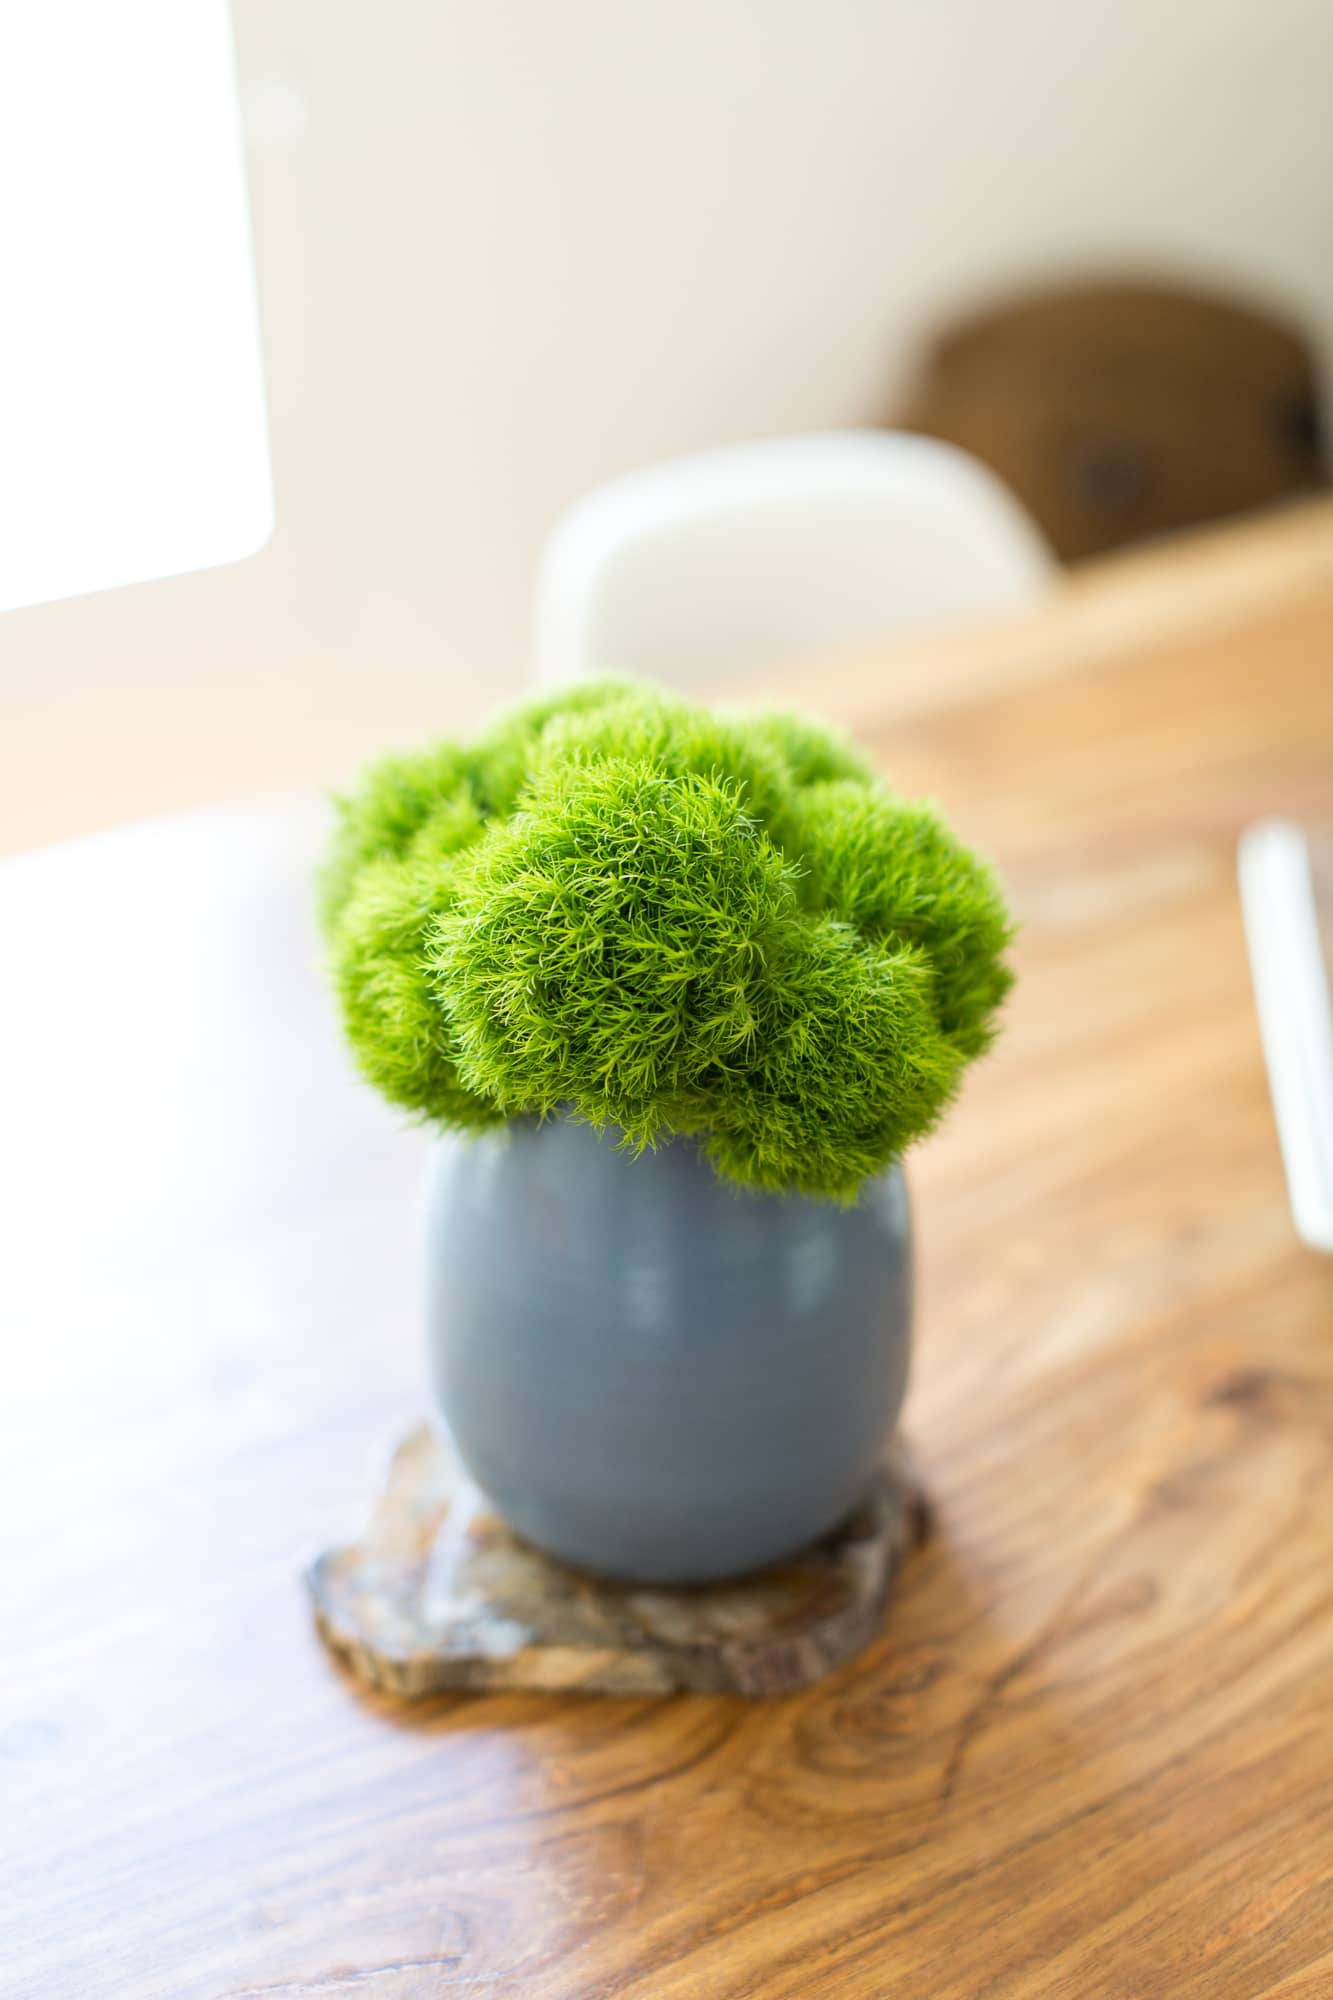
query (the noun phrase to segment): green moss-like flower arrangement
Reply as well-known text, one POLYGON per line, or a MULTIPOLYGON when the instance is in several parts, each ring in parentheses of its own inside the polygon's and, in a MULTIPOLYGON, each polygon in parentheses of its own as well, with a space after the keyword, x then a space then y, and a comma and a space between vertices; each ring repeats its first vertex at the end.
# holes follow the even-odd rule
POLYGON ((680 1134, 698 1134, 719 1173, 741 1184, 845 1199, 933 1125, 953 1096, 966 1063, 985 1049, 1010 978, 1002 957, 1011 928, 995 879, 926 806, 895 799, 839 739, 795 716, 716 714, 640 684, 591 683, 513 712, 468 748, 449 743, 376 765, 345 801, 322 879, 322 913, 346 1032, 363 1072, 392 1102, 447 1126, 470 1128, 559 1109, 621 1129, 636 1147, 680 1134))

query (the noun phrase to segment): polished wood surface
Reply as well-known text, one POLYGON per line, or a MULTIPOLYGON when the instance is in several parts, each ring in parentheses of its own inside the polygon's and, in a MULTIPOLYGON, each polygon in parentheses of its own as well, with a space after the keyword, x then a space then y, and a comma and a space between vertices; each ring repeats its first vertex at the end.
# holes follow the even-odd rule
POLYGON ((883 2000, 890 1992, 933 2000, 1311 2000, 1333 1992, 1333 1271, 1297 1245, 1287 1211, 1233 884, 1236 834, 1260 812, 1333 813, 1333 512, 1316 509, 1264 527, 1119 563, 1072 586, 1033 620, 798 677, 805 698, 853 722, 898 785, 931 793, 1000 861, 1025 922, 1009 1032, 913 1168, 921 1242, 920 1346, 909 1428, 940 1512, 936 1542, 905 1574, 881 1642, 848 1669, 790 1699, 449 1698, 415 1710, 360 1696, 320 1651, 298 1581, 301 1560, 361 1516, 383 1452, 426 1400, 416 1318, 419 1141, 348 1079, 315 969, 305 904, 320 811, 302 804, 216 812, 52 850, 0 870, 0 1269, 5 1378, 0 1535, 0 1990, 26 2000, 409 2000, 463 1991, 548 2000, 883 2000))

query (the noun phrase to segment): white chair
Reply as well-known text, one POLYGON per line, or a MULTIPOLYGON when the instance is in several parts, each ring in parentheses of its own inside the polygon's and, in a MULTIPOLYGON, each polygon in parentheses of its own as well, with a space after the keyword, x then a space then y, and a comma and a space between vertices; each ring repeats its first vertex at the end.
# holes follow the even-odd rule
POLYGON ((818 652, 851 651, 914 628, 1024 605, 1046 586, 1055 568, 1052 555, 1019 504, 990 472, 958 449, 927 438, 884 432, 846 432, 756 443, 671 462, 621 478, 578 501, 557 523, 543 553, 536 583, 532 673, 538 686, 553 687, 605 673, 640 675, 686 687, 745 675, 818 652))

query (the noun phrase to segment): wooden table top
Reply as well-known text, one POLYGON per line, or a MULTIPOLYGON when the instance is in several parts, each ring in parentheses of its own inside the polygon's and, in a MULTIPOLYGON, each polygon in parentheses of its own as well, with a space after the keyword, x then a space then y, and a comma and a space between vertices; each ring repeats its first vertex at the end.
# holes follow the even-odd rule
POLYGON ((349 1079, 313 963, 306 884, 321 814, 302 804, 217 811, 44 852, 0 869, 0 1152, 5 1390, 0 1566, 5 1642, 0 1687, 0 1989, 24 2000, 411 2000, 461 1991, 549 2000, 883 1999, 1310 2000, 1333 1992, 1333 1267, 1299 1248, 1288 1214, 1244 958, 1233 867, 1237 832, 1262 812, 1333 813, 1333 509, 1322 508, 1115 564, 1068 586, 1037 616, 796 677, 799 692, 857 728, 901 787, 930 792, 1001 864, 1025 924, 1008 1033, 913 1169, 922 1251, 919 1356, 908 1424, 940 1512, 938 1537, 906 1574, 881 1643, 847 1670, 790 1700, 456 1698, 411 1711, 360 1696, 319 1649, 297 1578, 302 1559, 359 1520, 384 1452, 426 1400, 417 1322, 419 1142, 349 1079))

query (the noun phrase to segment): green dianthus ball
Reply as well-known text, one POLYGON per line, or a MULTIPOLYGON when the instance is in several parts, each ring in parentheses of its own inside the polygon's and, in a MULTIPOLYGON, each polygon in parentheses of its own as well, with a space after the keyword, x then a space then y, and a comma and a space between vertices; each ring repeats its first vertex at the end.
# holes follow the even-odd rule
POLYGON ((785 928, 799 920, 792 872, 741 804, 736 783, 685 772, 677 776, 642 758, 614 758, 550 769, 512 820, 494 829, 469 855, 454 904, 436 927, 431 966, 461 1053, 459 1071, 471 1088, 512 1109, 546 1111, 565 1103, 599 1123, 610 1120, 640 1142, 653 1139, 666 1119, 677 1124, 716 1075, 751 1061, 769 954, 785 928))
POLYGON ((720 1173, 743 1184, 847 1198, 937 1121, 967 1061, 985 1048, 1010 977, 1002 959, 1011 927, 994 879, 927 808, 894 800, 839 738, 797 717, 719 715, 643 686, 599 682, 515 711, 466 749, 450 745, 379 765, 344 803, 322 883, 322 911, 345 1028, 365 1074, 393 1101, 443 1124, 469 1127, 558 1109, 622 1129, 632 1145, 698 1133, 720 1173))
POLYGON ((941 1029, 964 1057, 976 1057, 990 1044, 995 1013, 1012 980, 1002 956, 1013 932, 998 886, 990 870, 955 837, 928 806, 893 799, 880 786, 844 780, 814 783, 799 794, 784 829, 786 846, 804 869, 804 902, 812 912, 834 914, 867 939, 918 945, 934 972, 936 1005, 941 1029))

